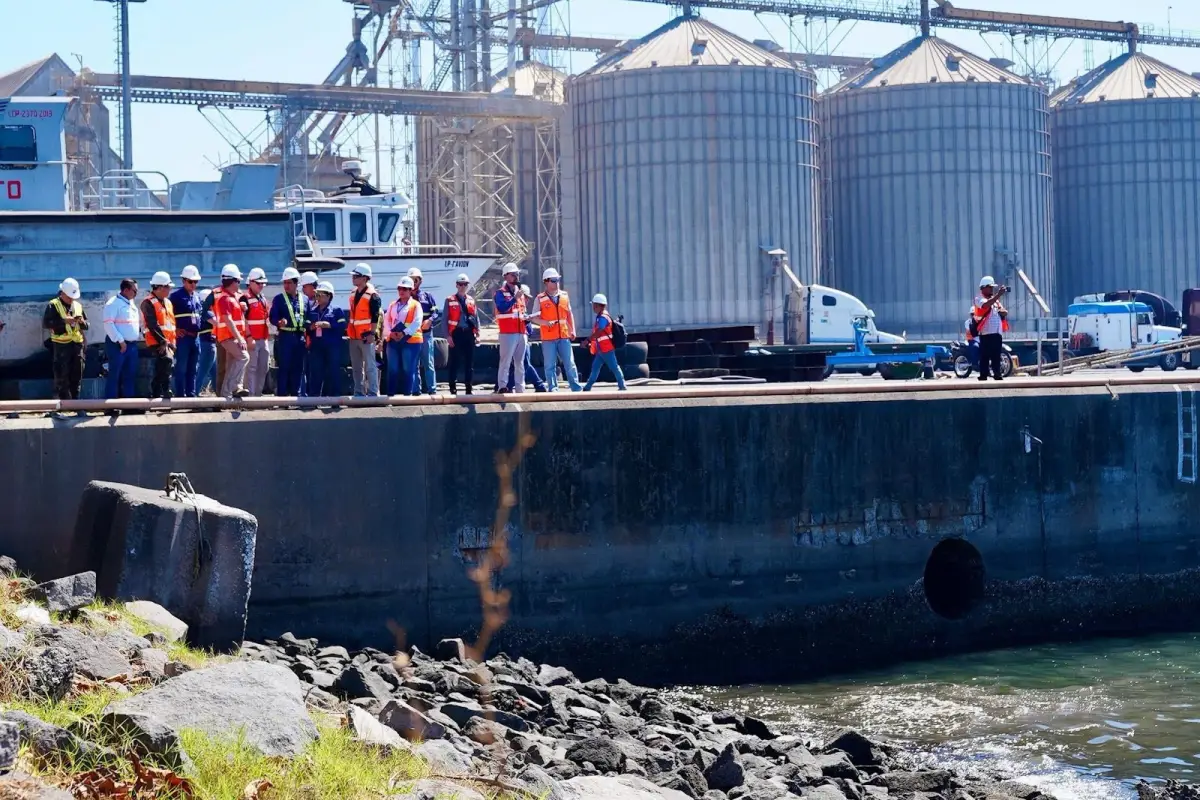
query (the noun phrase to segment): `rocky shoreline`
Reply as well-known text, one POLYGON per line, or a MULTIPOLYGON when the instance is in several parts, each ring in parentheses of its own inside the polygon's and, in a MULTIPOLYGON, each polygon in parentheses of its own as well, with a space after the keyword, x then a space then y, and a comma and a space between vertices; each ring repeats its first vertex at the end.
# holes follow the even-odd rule
MULTIPOLYGON (((204 771, 189 752, 189 730, 213 737, 238 737, 239 745, 284 763, 304 756, 322 736, 346 735, 372 759, 411 758, 412 773, 389 781, 388 792, 357 796, 436 799, 533 798, 540 800, 772 800, 789 797, 843 800, 1054 800, 1048 794, 1002 777, 967 777, 939 769, 919 769, 891 745, 846 729, 824 743, 782 733, 763 720, 676 698, 620 680, 580 680, 563 668, 500 655, 477 664, 460 639, 442 640, 432 653, 355 651, 288 634, 262 643, 246 642, 233 657, 181 658, 187 626, 153 603, 96 606, 94 577, 87 573, 38 586, 13 576, 14 564, 0 560, 7 602, 1 605, 0 648, 0 772, 0 798, 210 797, 193 775, 204 771), (66 726, 55 724, 50 710, 89 694, 103 699, 90 717, 66 726)), ((1200 795, 1184 786, 1138 787, 1140 800, 1192 800, 1200 795)), ((236 797, 284 799, 259 775, 236 797)))

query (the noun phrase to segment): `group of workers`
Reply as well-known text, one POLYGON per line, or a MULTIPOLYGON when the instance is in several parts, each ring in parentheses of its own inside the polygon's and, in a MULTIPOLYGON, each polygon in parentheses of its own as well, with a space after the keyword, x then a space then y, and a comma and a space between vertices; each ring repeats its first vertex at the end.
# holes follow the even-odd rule
MULTIPOLYGON (((419 396, 438 392, 432 328, 445 318, 448 332, 450 393, 457 394, 457 377, 461 368, 467 394, 472 394, 474 351, 480 336, 480 321, 467 274, 457 276, 455 293, 440 308, 431 294, 421 289, 422 272, 414 267, 397 283, 397 298, 385 307, 367 263, 351 269, 353 288, 345 308, 337 304, 333 285, 289 266, 282 274, 282 291, 268 303, 263 293, 269 283, 265 270, 253 268, 244 279, 238 265, 223 267, 217 288, 200 290, 201 272, 192 264, 183 268, 177 288, 166 271, 155 273, 141 302, 137 280, 126 278, 104 308, 105 351, 108 362, 105 398, 134 398, 140 341, 154 362, 150 391, 151 398, 194 397, 210 388, 227 399, 262 395, 269 369, 271 328, 275 329, 276 396, 341 397, 344 347, 348 345, 354 396, 379 396, 381 379, 377 356, 385 362, 384 389, 387 395, 419 396)), ((524 392, 527 379, 540 391, 556 391, 560 367, 572 391, 590 391, 604 365, 614 374, 619 390, 627 388, 614 351, 615 326, 602 293, 592 298, 594 318, 588 344, 595 357, 587 384, 580 386, 571 347, 577 333, 569 297, 561 287, 561 275, 551 267, 543 273, 544 290, 535 297, 519 281, 520 269, 510 262, 503 269, 504 282, 495 295, 500 351, 496 388, 498 393, 524 392), (536 325, 540 332, 546 371, 545 384, 530 363, 528 339, 536 325)), ((43 326, 50 331, 55 396, 62 400, 79 399, 84 365, 85 332, 89 326, 77 280, 66 278, 44 312, 43 326)))

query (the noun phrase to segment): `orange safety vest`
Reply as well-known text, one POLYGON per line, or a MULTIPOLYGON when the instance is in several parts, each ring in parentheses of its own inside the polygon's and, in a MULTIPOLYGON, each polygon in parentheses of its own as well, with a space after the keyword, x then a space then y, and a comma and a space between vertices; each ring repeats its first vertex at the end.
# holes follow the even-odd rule
POLYGON ((348 337, 353 340, 361 340, 364 334, 374 332, 370 314, 370 304, 372 296, 376 295, 376 289, 369 283, 367 287, 361 294, 358 290, 352 291, 347 330, 348 337))
MULTIPOLYGON (((169 300, 161 300, 151 295, 149 298, 154 308, 157 323, 162 332, 167 344, 173 347, 176 343, 176 321, 173 306, 169 300)), ((157 338, 150 330, 143 318, 143 326, 146 330, 144 338, 148 346, 157 347, 160 343, 157 338)))
POLYGON ((520 317, 526 310, 524 294, 519 287, 512 287, 516 295, 516 301, 508 313, 496 313, 496 318, 500 334, 524 334, 526 330, 525 323, 520 317))
POLYGON ((217 342, 223 342, 237 338, 235 330, 245 336, 246 332, 246 322, 242 307, 236 296, 222 290, 213 307, 213 314, 215 318, 214 328, 217 342), (227 304, 232 325, 224 320, 224 312, 223 301, 229 300, 227 304))
POLYGON ((239 298, 240 303, 246 303, 246 332, 249 339, 265 341, 269 338, 268 327, 268 307, 261 295, 255 296, 245 291, 239 298))
MULTIPOLYGON (((448 330, 452 335, 460 323, 466 324, 462 319, 462 304, 458 299, 457 294, 450 297, 447 305, 448 321, 448 330)), ((475 300, 468 295, 465 299, 468 316, 476 316, 476 307, 475 300)))
MULTIPOLYGON (((418 315, 422 313, 422 306, 413 298, 410 299, 406 307, 408 312, 404 315, 404 325, 406 328, 414 323, 418 315)), ((407 342, 417 344, 423 343, 424 339, 423 333, 419 328, 417 333, 407 337, 407 342)))
POLYGON ((565 291, 560 291, 557 296, 557 301, 546 292, 540 293, 537 297, 539 304, 539 316, 543 323, 552 320, 552 324, 541 324, 541 340, 548 341, 570 338, 570 332, 573 322, 568 295, 565 291))
MULTIPOLYGON (((972 316, 976 321, 979 328, 982 329, 983 324, 993 311, 989 307, 986 311, 976 306, 972 306, 972 316)), ((1001 331, 1007 333, 1010 328, 1007 319, 1001 319, 1001 331)), ((968 327, 967 334, 968 341, 973 338, 968 327)))
POLYGON ((612 317, 607 312, 602 312, 597 318, 594 324, 592 335, 591 352, 594 354, 598 352, 601 353, 612 352, 615 348, 612 341, 613 329, 612 317), (602 334, 599 324, 600 318, 607 319, 609 324, 602 334))

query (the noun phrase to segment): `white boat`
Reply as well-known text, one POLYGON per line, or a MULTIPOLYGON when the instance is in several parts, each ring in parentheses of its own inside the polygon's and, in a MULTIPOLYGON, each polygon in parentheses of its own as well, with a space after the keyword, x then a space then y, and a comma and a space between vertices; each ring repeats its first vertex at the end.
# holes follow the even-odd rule
POLYGON ((297 186, 273 195, 277 172, 273 165, 237 165, 223 169, 221 185, 208 185, 209 205, 171 208, 177 195, 201 195, 205 192, 176 192, 169 181, 161 172, 114 171, 85 181, 76 180, 66 146, 64 123, 72 98, 60 97, 0 99, 0 322, 7 323, 0 335, 0 378, 29 361, 39 375, 47 333, 41 326, 43 310, 65 276, 80 282, 84 307, 91 322, 88 342, 103 342, 102 309, 124 278, 135 278, 144 292, 154 271, 165 270, 177 280, 183 266, 193 264, 201 270, 204 286, 215 285, 223 264, 264 268, 272 282, 269 293, 277 293, 282 272, 288 266, 321 272, 343 298, 351 291, 350 271, 359 261, 372 265, 374 283, 386 300, 393 298, 397 281, 415 266, 425 275, 423 287, 440 301, 454 291, 455 276, 465 272, 474 284, 499 257, 495 254, 461 253, 452 248, 412 246, 405 232, 412 230, 411 204, 402 194, 332 198, 297 186))

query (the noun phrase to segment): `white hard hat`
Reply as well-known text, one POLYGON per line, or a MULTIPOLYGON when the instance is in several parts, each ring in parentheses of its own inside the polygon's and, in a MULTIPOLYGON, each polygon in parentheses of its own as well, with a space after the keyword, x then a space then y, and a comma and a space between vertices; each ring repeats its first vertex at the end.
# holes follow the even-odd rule
POLYGON ((414 289, 415 284, 412 278, 408 277, 402 277, 398 283, 398 288, 414 289))
POLYGON ((206 300, 212 293, 212 289, 205 289, 200 291, 198 295, 201 301, 206 300))
POLYGON ((314 272, 311 271, 303 273, 300 277, 300 281, 301 285, 314 285, 318 284, 318 275, 314 272))
POLYGON ((407 277, 415 279, 418 278, 423 278, 423 274, 419 268, 413 267, 408 270, 407 277))
POLYGON ((551 267, 546 269, 543 273, 542 277, 543 281, 554 279, 559 279, 562 277, 556 269, 551 267))
POLYGON ((295 280, 299 280, 301 276, 298 270, 293 267, 287 267, 283 272, 282 277, 282 281, 295 280))
POLYGON ((503 275, 514 274, 519 274, 520 270, 515 263, 509 262, 504 267, 502 273, 503 275))
POLYGON ((240 270, 236 264, 227 264, 222 268, 221 275, 222 279, 234 278, 240 281, 242 276, 240 270))
POLYGON ((164 271, 157 271, 151 278, 150 283, 151 287, 172 287, 174 285, 168 273, 164 271))
POLYGON ((252 269, 251 269, 247 277, 247 282, 257 282, 265 284, 269 282, 265 270, 257 267, 252 269))
POLYGON ((523 293, 527 296, 533 297, 529 286, 522 284, 520 288, 523 293))
POLYGON ((989 287, 993 287, 997 284, 992 276, 984 276, 980 281, 979 286, 980 288, 989 287))
POLYGON ((196 281, 201 280, 201 275, 197 267, 193 265, 186 265, 181 272, 181 279, 185 280, 196 281))
POLYGON ((78 282, 74 279, 69 277, 62 281, 59 287, 59 291, 66 295, 73 300, 80 299, 81 293, 78 282))
POLYGON ((327 293, 331 295, 335 294, 333 285, 329 282, 325 281, 317 284, 316 291, 321 292, 327 293))
POLYGON ((373 275, 371 268, 368 264, 363 263, 358 263, 352 270, 350 274, 369 278, 373 275))
POLYGON ((607 299, 605 295, 601 293, 597 293, 592 299, 593 304, 607 305, 608 303, 607 299))
POLYGON ((456 279, 456 283, 470 283, 470 279, 466 273, 460 273, 456 279))

